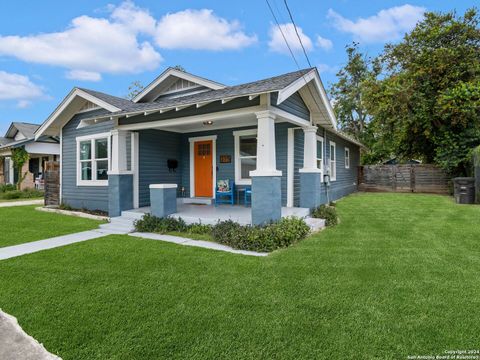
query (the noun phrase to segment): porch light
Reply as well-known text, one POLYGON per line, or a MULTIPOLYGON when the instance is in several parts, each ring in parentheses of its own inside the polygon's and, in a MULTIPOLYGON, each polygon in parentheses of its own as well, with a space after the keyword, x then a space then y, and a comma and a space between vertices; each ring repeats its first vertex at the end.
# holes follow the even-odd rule
POLYGON ((213 124, 213 121, 209 120, 210 121, 205 121, 204 120, 203 125, 209 126, 213 124))

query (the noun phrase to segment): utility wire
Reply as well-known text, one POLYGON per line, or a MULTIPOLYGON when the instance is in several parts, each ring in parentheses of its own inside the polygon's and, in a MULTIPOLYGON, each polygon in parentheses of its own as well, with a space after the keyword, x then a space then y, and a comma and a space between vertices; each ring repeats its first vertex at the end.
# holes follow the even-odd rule
POLYGON ((303 44, 302 40, 300 36, 296 25, 289 7, 287 1, 288 0, 284 0, 284 3, 289 15, 290 19, 292 23, 296 34, 302 48, 303 52, 310 67, 312 67, 312 66, 305 48, 303 44))

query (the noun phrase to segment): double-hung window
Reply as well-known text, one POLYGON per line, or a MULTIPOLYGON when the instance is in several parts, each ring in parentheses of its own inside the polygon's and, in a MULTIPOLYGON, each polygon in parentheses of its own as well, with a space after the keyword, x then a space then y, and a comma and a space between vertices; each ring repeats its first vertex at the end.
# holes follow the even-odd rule
POLYGON ((349 148, 345 147, 345 168, 348 169, 350 168, 350 152, 349 148))
POLYGON ((108 186, 108 177, 110 153, 110 134, 105 133, 103 134, 96 134, 91 136, 79 137, 77 139, 77 185, 82 186, 108 186))
POLYGON ((235 147, 235 183, 241 185, 250 185, 251 183, 250 171, 256 170, 257 156, 257 129, 249 129, 251 130, 234 131, 235 147))
POLYGON ((317 168, 320 169, 323 176, 323 153, 324 149, 323 142, 323 138, 319 136, 317 136, 317 159, 316 157, 317 163, 317 168))
POLYGON ((336 179, 336 145, 334 142, 330 141, 330 179, 331 181, 335 181, 336 179))

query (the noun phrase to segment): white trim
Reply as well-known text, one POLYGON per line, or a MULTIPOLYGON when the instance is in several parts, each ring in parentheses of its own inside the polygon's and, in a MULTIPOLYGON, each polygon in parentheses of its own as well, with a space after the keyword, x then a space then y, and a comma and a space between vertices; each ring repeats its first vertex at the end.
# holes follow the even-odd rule
POLYGON ((311 126, 311 125, 310 121, 301 118, 295 115, 283 110, 282 110, 278 108, 272 107, 271 106, 270 111, 276 115, 285 119, 289 122, 298 126, 304 127, 311 126))
POLYGON ((138 102, 147 95, 165 80, 169 77, 172 76, 192 82, 209 88, 215 90, 221 89, 225 87, 225 86, 216 82, 194 75, 186 72, 171 68, 170 68, 165 71, 151 83, 138 94, 133 100, 133 102, 138 102))
POLYGON ((321 169, 318 169, 317 162, 317 132, 318 128, 315 126, 302 127, 304 134, 304 142, 303 167, 299 171, 302 173, 319 173, 321 169))
POLYGON ((206 141, 211 140, 215 140, 217 139, 217 135, 210 135, 208 136, 190 137, 188 138, 189 142, 206 141))
MULTIPOLYGON (((92 165, 92 179, 97 176, 96 175, 95 144, 94 141, 98 139, 107 138, 107 153, 108 169, 110 169, 111 155, 111 138, 110 133, 98 133, 100 134, 95 134, 76 137, 76 181, 76 186, 108 186, 108 180, 81 180, 81 172, 80 149, 80 142, 91 140, 91 151, 92 157, 91 161, 92 165)), ((107 172, 110 174, 110 171, 107 172)))
POLYGON ((329 143, 329 169, 330 181, 336 181, 337 169, 336 163, 337 163, 336 143, 330 140, 329 143), (331 159, 332 152, 332 145, 334 148, 334 156, 333 163, 331 159), (334 167, 332 170, 332 162, 334 167), (332 173, 334 173, 334 176, 332 176, 332 173))
MULTIPOLYGON (((321 175, 321 180, 323 183, 324 167, 325 156, 324 145, 324 138, 321 136, 317 135, 317 143, 320 142, 321 142, 321 158, 318 157, 318 150, 317 153, 317 165, 319 158, 321 161, 321 168, 319 168, 321 175)), ((318 147, 318 144, 317 145, 318 147)))
POLYGON ((134 208, 139 208, 139 133, 135 132, 131 132, 131 169, 133 172, 133 202, 134 208))
POLYGON ((234 139, 234 153, 235 185, 251 185, 252 183, 251 179, 241 179, 241 172, 240 149, 240 136, 246 136, 257 135, 258 133, 257 127, 256 129, 241 130, 233 131, 234 139))
POLYGON ((179 186, 176 184, 150 184, 149 187, 151 189, 166 189, 175 188, 175 189, 179 186))
MULTIPOLYGON (((40 127, 35 133, 35 140, 38 140, 45 132, 60 116, 68 107, 77 96, 78 96, 99 106, 111 112, 121 111, 122 110, 100 99, 93 96, 78 88, 74 88, 66 97, 62 102, 47 119, 40 127)), ((63 121, 68 121, 71 117, 70 118, 63 121)))
POLYGON ((216 195, 215 193, 217 180, 217 173, 216 169, 217 165, 216 158, 216 145, 217 135, 210 135, 212 136, 189 137, 190 151, 190 196, 192 198, 196 197, 195 190, 195 173, 194 169, 195 165, 194 158, 194 146, 195 142, 206 141, 212 141, 212 194, 212 198, 215 199, 216 195))
POLYGON ((347 147, 345 147, 344 150, 344 163, 345 169, 350 169, 350 149, 347 147), (347 155, 348 152, 348 157, 347 155), (348 159, 348 164, 347 162, 348 159))
POLYGON ((297 128, 288 128, 287 133, 287 203, 286 207, 293 207, 294 203, 294 138, 294 133, 297 128))
POLYGON ((201 115, 194 115, 186 117, 174 118, 166 120, 151 121, 147 121, 140 123, 133 124, 119 125, 117 129, 126 130, 137 130, 167 127, 177 125, 179 126, 197 123, 201 123, 208 120, 217 121, 225 120, 227 118, 250 114, 260 110, 265 110, 264 107, 258 106, 254 106, 243 108, 213 113, 209 113, 201 115))

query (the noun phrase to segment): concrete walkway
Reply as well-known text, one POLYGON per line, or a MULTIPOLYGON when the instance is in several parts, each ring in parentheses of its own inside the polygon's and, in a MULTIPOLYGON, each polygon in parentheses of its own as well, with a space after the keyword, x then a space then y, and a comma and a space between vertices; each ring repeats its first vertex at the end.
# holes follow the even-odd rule
POLYGON ((0 310, 0 359, 5 360, 61 360, 61 358, 50 353, 40 343, 23 331, 23 330, 19 325, 16 318, 5 313, 0 310))
POLYGON ((5 207, 23 206, 30 205, 41 205, 45 202, 44 201, 43 199, 39 199, 35 200, 24 200, 14 201, 0 202, 0 208, 5 207))
POLYGON ((109 235, 112 233, 108 232, 103 232, 96 230, 92 230, 51 238, 49 239, 31 242, 12 246, 0 248, 0 260, 7 259, 31 253, 63 246, 79 242, 90 240, 109 235))
POLYGON ((128 234, 130 236, 137 237, 173 243, 181 245, 188 246, 198 247, 227 252, 235 254, 239 254, 243 255, 263 257, 268 255, 268 253, 254 252, 256 251, 238 250, 234 249, 228 246, 208 241, 194 240, 182 237, 168 235, 164 235, 151 233, 145 233, 136 232, 128 234))

